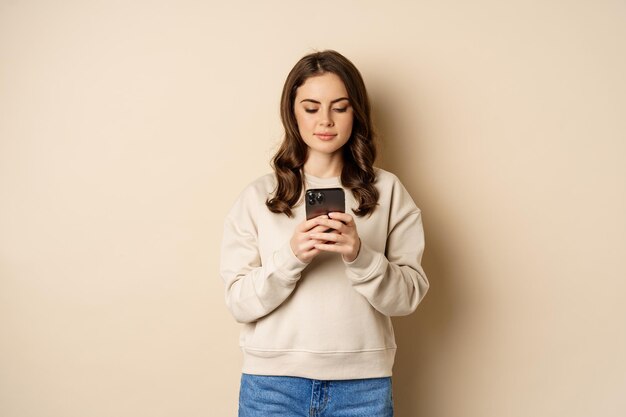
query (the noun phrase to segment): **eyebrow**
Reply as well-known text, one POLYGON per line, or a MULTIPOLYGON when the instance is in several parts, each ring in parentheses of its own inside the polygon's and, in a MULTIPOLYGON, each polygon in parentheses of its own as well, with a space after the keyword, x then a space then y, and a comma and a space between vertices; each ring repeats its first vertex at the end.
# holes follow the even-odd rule
MULTIPOLYGON (((342 98, 338 98, 331 101, 330 103, 333 104, 340 101, 347 100, 349 101, 350 100, 346 97, 340 97, 342 98)), ((319 101, 311 99, 304 99, 300 101, 303 102, 310 102, 318 104, 322 104, 319 101)))

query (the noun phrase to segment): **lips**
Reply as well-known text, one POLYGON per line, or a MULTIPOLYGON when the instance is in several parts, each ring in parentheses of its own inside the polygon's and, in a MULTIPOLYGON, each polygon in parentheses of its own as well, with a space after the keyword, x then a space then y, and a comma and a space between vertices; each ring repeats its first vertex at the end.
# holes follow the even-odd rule
POLYGON ((330 140, 337 136, 336 134, 328 133, 315 133, 315 136, 322 140, 330 140))

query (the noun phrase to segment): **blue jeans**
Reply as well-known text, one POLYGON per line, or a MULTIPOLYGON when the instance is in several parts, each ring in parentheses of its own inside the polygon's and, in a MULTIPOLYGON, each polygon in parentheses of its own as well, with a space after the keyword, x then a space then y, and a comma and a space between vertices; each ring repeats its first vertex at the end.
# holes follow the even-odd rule
POLYGON ((319 380, 296 377, 280 376, 266 376, 252 375, 243 373, 241 379, 239 402, 239 417, 376 417, 393 417, 392 383, 390 377, 347 380, 319 380))

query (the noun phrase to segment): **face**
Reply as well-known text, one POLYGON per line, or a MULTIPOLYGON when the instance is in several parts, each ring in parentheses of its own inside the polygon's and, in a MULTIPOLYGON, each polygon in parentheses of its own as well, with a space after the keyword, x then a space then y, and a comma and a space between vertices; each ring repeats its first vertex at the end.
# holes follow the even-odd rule
POLYGON ((294 103, 294 111, 300 135, 309 148, 309 156, 313 153, 324 154, 331 156, 339 152, 344 144, 349 140, 351 134, 353 122, 353 109, 350 103, 345 86, 341 79, 334 73, 325 73, 307 79, 296 91, 296 95, 294 103))

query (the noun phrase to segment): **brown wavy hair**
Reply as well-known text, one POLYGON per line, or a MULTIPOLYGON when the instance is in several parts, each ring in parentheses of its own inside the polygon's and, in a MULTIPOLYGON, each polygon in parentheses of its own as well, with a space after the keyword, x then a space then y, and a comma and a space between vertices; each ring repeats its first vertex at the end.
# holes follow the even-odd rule
POLYGON ((357 68, 344 56, 333 50, 326 50, 306 55, 297 62, 288 75, 283 88, 280 107, 282 123, 285 129, 285 135, 280 147, 270 162, 278 182, 273 197, 266 200, 266 205, 273 213, 282 213, 292 218, 292 209, 299 201, 305 188, 305 179, 302 169, 306 160, 308 147, 300 135, 294 111, 294 103, 297 89, 309 78, 327 73, 334 73, 343 81, 353 110, 354 120, 350 138, 342 148, 343 163, 341 182, 345 188, 350 189, 359 207, 353 210, 354 214, 361 217, 373 213, 380 195, 374 185, 376 177, 373 166, 376 156, 376 150, 370 114, 370 105, 364 82, 357 68))

